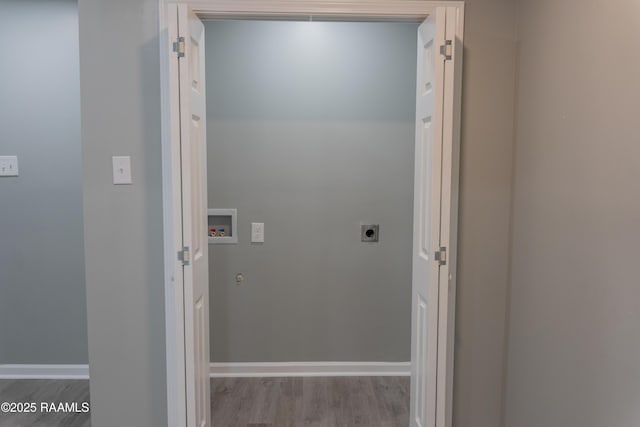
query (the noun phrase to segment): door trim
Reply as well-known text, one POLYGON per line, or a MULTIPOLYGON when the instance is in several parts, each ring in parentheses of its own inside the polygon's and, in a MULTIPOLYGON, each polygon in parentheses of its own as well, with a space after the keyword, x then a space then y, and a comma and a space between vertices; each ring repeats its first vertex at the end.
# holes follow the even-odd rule
MULTIPOLYGON (((454 31, 454 49, 456 57, 453 84, 447 96, 452 97, 449 120, 453 123, 453 138, 442 145, 448 156, 444 159, 451 167, 450 177, 443 176, 443 186, 446 182, 449 195, 449 212, 450 226, 448 238, 442 242, 448 249, 449 260, 440 277, 447 279, 442 285, 449 292, 441 292, 440 306, 446 308, 440 311, 447 314, 441 321, 440 332, 445 345, 439 348, 439 360, 443 360, 439 374, 445 376, 445 388, 437 391, 443 405, 436 427, 450 427, 452 422, 453 373, 456 268, 461 101, 463 37, 464 33, 464 1, 380 0, 186 0, 187 4, 203 19, 211 18, 268 19, 279 18, 292 19, 309 18, 351 21, 358 20, 421 22, 437 7, 456 9, 454 31)), ((159 0, 158 41, 160 47, 162 172, 165 314, 165 322, 168 425, 172 427, 186 427, 186 406, 185 375, 183 289, 182 274, 177 274, 181 265, 177 259, 177 250, 181 247, 180 168, 179 133, 179 100, 176 87, 172 87, 171 82, 177 81, 177 61, 172 61, 172 41, 177 35, 170 32, 169 22, 177 2, 166 0, 159 0)))
POLYGON ((184 0, 202 19, 227 18, 236 18, 245 19, 249 18, 272 19, 276 18, 303 19, 307 20, 311 18, 315 19, 362 20, 407 21, 422 22, 437 7, 451 7, 464 8, 464 1, 449 1, 399 0, 390 1, 386 0, 252 0, 184 0))
POLYGON ((186 427, 186 358, 184 344, 184 287, 182 265, 177 256, 179 250, 182 246, 182 217, 180 133, 179 86, 171 83, 179 81, 178 62, 172 55, 173 41, 177 36, 177 4, 170 4, 165 0, 159 0, 159 32, 160 56, 161 102, 162 185, 163 209, 164 275, 165 310, 165 331, 167 406, 168 425, 172 427, 186 427), (169 25, 169 20, 175 23, 175 27, 169 25))
POLYGON ((457 278, 458 204, 459 196, 460 160, 460 145, 463 43, 464 19, 464 8, 447 9, 445 38, 452 41, 452 55, 454 61, 445 61, 445 76, 443 118, 441 218, 441 242, 447 249, 447 263, 441 267, 440 279, 438 335, 438 384, 443 383, 444 387, 437 387, 436 427, 451 427, 453 419, 453 390, 455 335, 455 313, 457 278))

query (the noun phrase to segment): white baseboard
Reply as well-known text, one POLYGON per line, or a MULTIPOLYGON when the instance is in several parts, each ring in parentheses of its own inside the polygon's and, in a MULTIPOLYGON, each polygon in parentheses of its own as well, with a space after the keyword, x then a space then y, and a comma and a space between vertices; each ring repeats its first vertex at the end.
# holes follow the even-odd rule
POLYGON ((0 364, 0 379, 89 379, 89 369, 88 365, 65 365, 67 364, 53 365, 23 364, 0 364))
POLYGON ((214 378, 229 377, 307 377, 316 376, 410 376, 410 362, 261 362, 254 363, 210 363, 210 377, 214 378))
MULTIPOLYGON (((257 362, 255 363, 210 363, 210 377, 289 377, 322 376, 410 376, 410 362, 257 362)), ((89 370, 88 365, 47 365, 25 364, 0 364, 0 379, 89 379, 89 370)))

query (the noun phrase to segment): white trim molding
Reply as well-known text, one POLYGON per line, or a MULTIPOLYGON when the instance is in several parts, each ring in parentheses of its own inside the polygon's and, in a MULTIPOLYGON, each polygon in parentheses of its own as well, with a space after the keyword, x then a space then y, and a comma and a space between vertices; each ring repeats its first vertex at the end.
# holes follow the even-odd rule
POLYGON ((87 364, 81 365, 57 364, 44 365, 38 364, 0 364, 0 379, 89 379, 89 367, 87 364))
POLYGON ((318 19, 361 20, 365 19, 401 21, 409 20, 418 22, 424 20, 437 6, 463 6, 463 1, 385 0, 238 0, 186 0, 186 2, 201 19, 233 18, 246 19, 259 18, 318 19))
POLYGON ((253 362, 249 363, 210 363, 210 378, 235 377, 295 377, 340 376, 410 376, 410 362, 253 362))
MULTIPOLYGON (((184 330, 182 275, 175 251, 181 247, 181 239, 180 168, 179 146, 175 136, 179 131, 179 121, 176 117, 178 86, 171 84, 177 71, 177 61, 173 60, 172 43, 176 36, 168 22, 175 22, 168 13, 176 7, 177 0, 158 0, 160 9, 158 38, 160 46, 162 127, 163 179, 163 209, 165 253, 165 297, 167 384, 167 414, 169 426, 186 427, 184 330)), ((456 71, 454 77, 448 84, 455 84, 453 143, 448 161, 454 162, 451 179, 451 208, 448 213, 450 218, 457 219, 458 169, 461 92, 461 58, 463 43, 464 1, 392 0, 183 0, 203 19, 251 19, 255 18, 268 19, 338 20, 353 21, 422 21, 439 7, 455 8, 455 41, 452 37, 456 71)), ((292 362, 285 363, 215 363, 210 366, 211 377, 252 376, 410 375, 410 363, 362 362, 292 362)), ((444 368, 443 380, 437 383, 444 390, 439 393, 439 409, 443 404, 445 409, 436 411, 441 417, 437 423, 437 427, 450 427, 452 411, 454 326, 455 312, 456 224, 453 220, 447 245, 450 256, 447 265, 448 289, 439 300, 442 340, 447 349, 439 352, 444 368)), ((0 375, 8 372, 0 364, 0 375)))

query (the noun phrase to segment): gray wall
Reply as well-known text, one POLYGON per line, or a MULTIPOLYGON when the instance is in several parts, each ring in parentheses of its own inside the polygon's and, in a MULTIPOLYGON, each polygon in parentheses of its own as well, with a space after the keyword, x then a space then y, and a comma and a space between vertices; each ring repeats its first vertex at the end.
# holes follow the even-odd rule
POLYGON ((638 264, 640 233, 640 131, 637 124, 640 107, 640 57, 638 53, 640 3, 633 0, 555 1, 521 0, 518 123, 515 171, 513 250, 506 427, 625 427, 638 425, 640 418, 640 272, 638 264))
POLYGON ((86 270, 92 427, 130 426, 153 427, 166 425, 166 379, 165 364, 163 271, 160 91, 158 25, 158 2, 154 0, 82 0, 79 5, 82 132, 86 270), (132 161, 133 186, 112 186, 111 159, 112 155, 131 155, 132 161))
POLYGON ((5 40, 0 68, 0 155, 18 155, 20 176, 16 178, 0 178, 0 339, 0 364, 61 364, 88 363, 83 242, 80 132, 80 117, 77 2, 65 0, 47 1, 26 1, 11 0, 0 2, 0 39, 5 40))
POLYGON ((501 424, 503 406, 503 387, 505 364, 505 328, 508 286, 509 236, 516 65, 516 3, 512 0, 467 0, 465 12, 465 39, 463 75, 458 267, 454 385, 454 427, 495 427, 501 424))
MULTIPOLYGON (((515 4, 514 0, 467 0, 466 12, 462 134, 460 213, 454 411, 454 426, 494 427, 500 425, 505 354, 505 320, 507 292, 513 124, 516 61, 515 4)), ((162 269, 158 267, 160 247, 147 244, 146 239, 157 240, 161 232, 158 209, 141 190, 138 199, 126 201, 139 225, 141 212, 154 214, 141 237, 128 226, 121 237, 132 248, 111 243, 101 251, 99 236, 92 236, 87 262, 96 264, 89 271, 89 309, 90 357, 92 364, 93 425, 167 425, 161 418, 163 411, 157 407, 164 394, 164 373, 155 366, 166 356, 160 344, 149 342, 149 337, 161 335, 157 321, 150 322, 149 317, 162 317, 161 305, 154 284, 162 269), (92 271, 102 255, 114 265, 114 272, 92 271), (111 281, 108 274, 114 274, 114 284, 124 277, 125 282, 112 291, 134 299, 132 304, 111 294, 111 281), (123 343, 137 364, 122 363, 123 343), (125 258, 135 251, 144 264, 133 265, 125 258), (143 321, 139 322, 133 310, 141 302, 143 321), (151 365, 138 362, 142 356, 152 360, 151 365), (119 411, 111 411, 114 403, 120 404, 119 411), (152 389, 155 378, 162 384, 152 389), (104 308, 100 301, 101 294, 105 294, 104 308), (96 323, 95 339, 91 323, 96 323), (136 343, 129 335, 141 338, 136 343), (114 352, 120 357, 109 359, 114 352)), ((151 40, 155 31, 156 3, 150 0, 108 2, 101 8, 98 0, 83 0, 80 5, 80 21, 86 66, 81 66, 82 85, 92 93, 82 93, 84 145, 93 145, 92 151, 109 148, 104 134, 121 133, 137 152, 148 151, 152 157, 141 165, 155 177, 154 184, 148 179, 143 190, 158 198, 160 161, 157 101, 157 53, 151 40), (125 131, 119 132, 121 124, 113 121, 115 116, 126 119, 125 131), (109 57, 124 60, 118 68, 107 61, 109 57), (99 48, 107 48, 104 54, 90 47, 96 43, 99 48), (104 116, 109 118, 110 128, 100 123, 104 116), (147 128, 155 137, 141 132, 147 128), (126 84, 120 88, 117 80, 123 80, 126 84), (121 97, 127 102, 119 103, 115 97, 121 97), (151 93, 143 100, 141 93, 151 93)), ((126 224, 119 213, 95 194, 92 198, 101 209, 85 209, 85 221, 96 227, 106 221, 108 230, 114 232, 111 216, 126 224)), ((109 178, 102 168, 107 160, 93 153, 87 162, 84 177, 96 188, 109 178)), ((105 192, 108 201, 115 200, 110 186, 105 192)), ((99 233, 111 242, 112 238, 102 229, 99 233)))
POLYGON ((229 21, 206 22, 207 99, 209 206, 239 209, 239 245, 210 245, 211 359, 216 362, 325 361, 410 361, 411 260, 413 196, 413 160, 415 123, 416 24, 229 21), (360 241, 360 222, 381 224, 381 242, 365 244, 360 241), (250 222, 265 222, 265 244, 250 244, 250 222), (240 287, 235 284, 235 273, 244 273, 246 281, 240 287))

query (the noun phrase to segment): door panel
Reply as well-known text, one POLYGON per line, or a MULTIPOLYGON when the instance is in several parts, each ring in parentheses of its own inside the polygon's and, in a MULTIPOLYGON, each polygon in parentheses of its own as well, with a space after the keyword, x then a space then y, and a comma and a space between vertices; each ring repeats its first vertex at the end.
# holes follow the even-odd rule
POLYGON ((412 362, 410 422, 412 427, 436 427, 436 394, 437 390, 439 291, 440 267, 433 254, 440 246, 442 163, 442 144, 444 61, 437 49, 444 44, 445 28, 445 8, 439 8, 419 27, 418 32, 416 103, 416 130, 414 184, 414 235, 412 289, 412 362))
POLYGON ((206 130, 204 64, 204 25, 184 4, 178 4, 178 34, 185 39, 185 56, 179 59, 182 177, 183 217, 183 244, 190 249, 190 262, 184 266, 184 291, 186 389, 187 427, 207 427, 211 425, 210 413, 209 356, 209 303, 207 220, 206 130))

